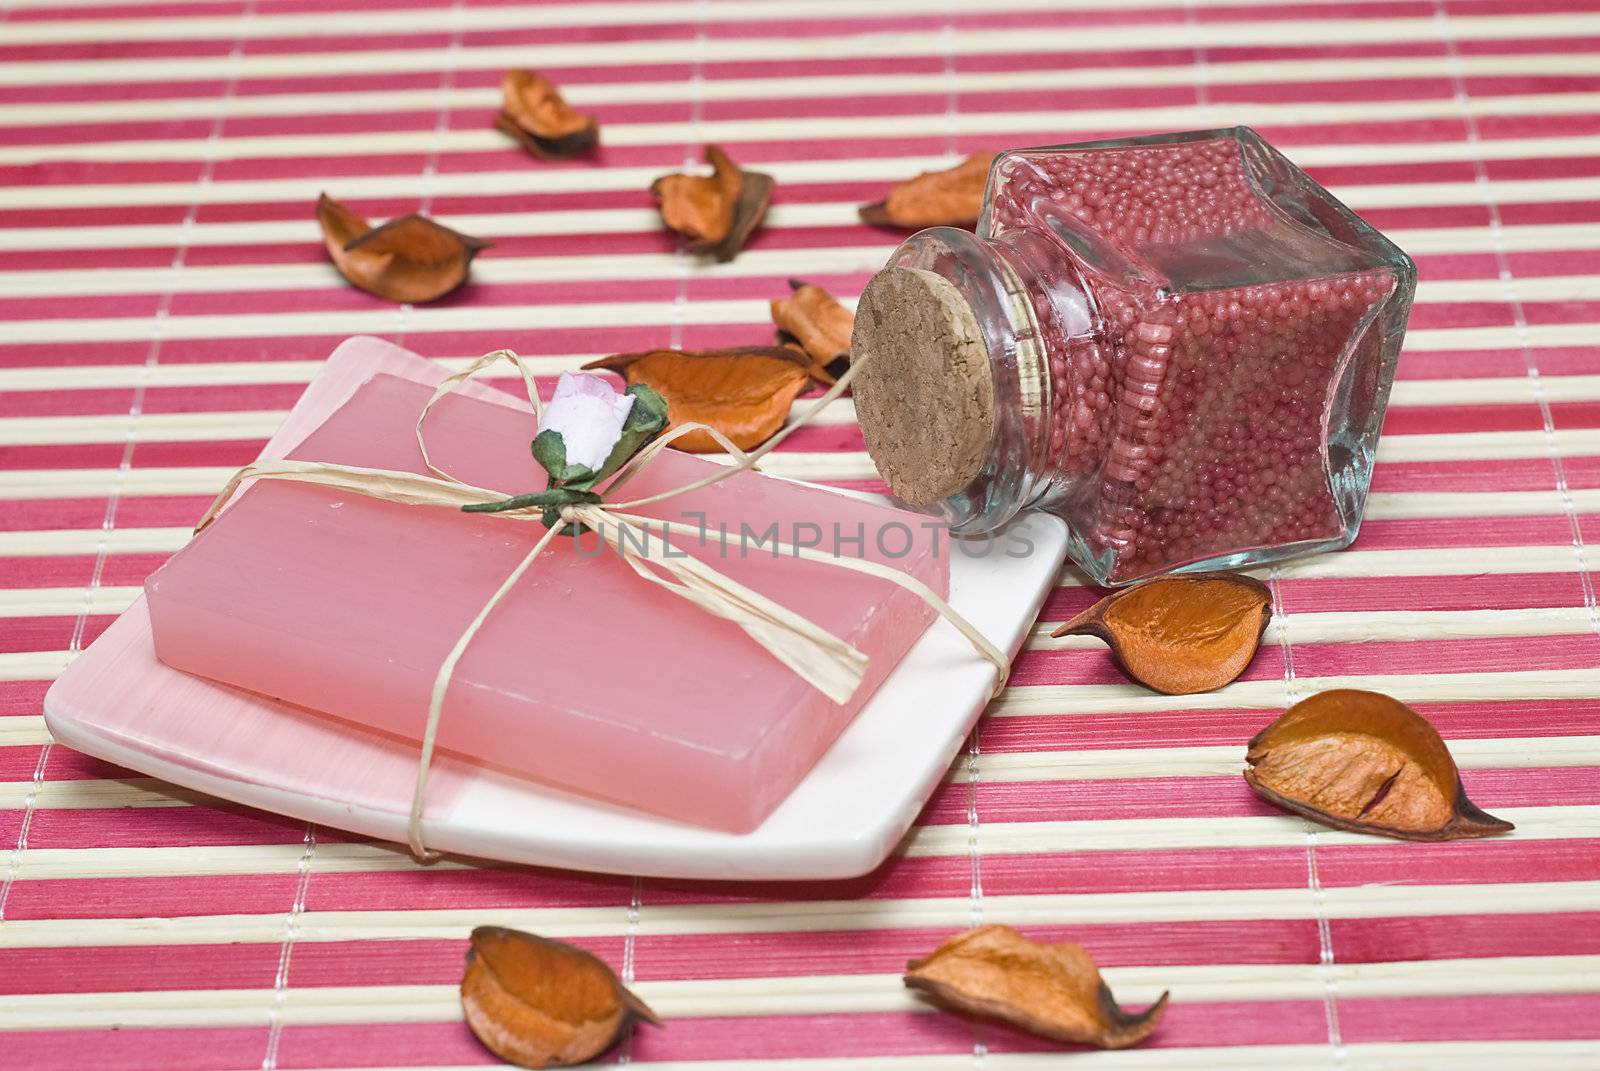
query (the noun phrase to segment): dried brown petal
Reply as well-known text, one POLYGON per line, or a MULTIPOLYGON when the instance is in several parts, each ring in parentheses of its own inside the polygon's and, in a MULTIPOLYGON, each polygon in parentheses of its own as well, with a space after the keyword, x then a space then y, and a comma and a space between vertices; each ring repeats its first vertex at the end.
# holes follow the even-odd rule
POLYGON ((710 145, 705 148, 705 159, 714 168, 711 177, 672 173, 657 179, 651 187, 666 226, 686 239, 686 248, 695 253, 711 253, 719 261, 731 260, 744 245, 750 234, 766 214, 776 182, 769 175, 740 169, 718 146, 710 145))
POLYGON ((524 70, 508 70, 502 78, 503 109, 496 121, 496 128, 515 140, 534 156, 547 159, 566 158, 590 152, 597 146, 599 138, 597 121, 593 116, 575 111, 564 99, 552 83, 536 72, 524 70))
POLYGON ((459 287, 467 279, 471 260, 491 243, 454 231, 422 215, 401 216, 373 229, 366 220, 324 194, 318 200, 317 215, 329 256, 345 279, 362 290, 396 302, 420 303, 437 299, 459 287))
POLYGON ((610 1048, 637 1018, 661 1026, 651 1009, 624 987, 613 971, 592 954, 564 943, 501 927, 479 927, 472 932, 467 969, 461 984, 461 997, 467 1024, 482 1043, 500 1059, 528 1068, 564 1067, 584 1063, 610 1048))
POLYGON ((870 225, 914 229, 937 226, 975 227, 979 217, 990 167, 997 153, 985 151, 974 154, 955 167, 942 171, 926 172, 893 187, 883 201, 863 206, 859 210, 860 218, 870 225))
MULTIPOLYGON (((698 422, 716 428, 742 449, 751 449, 768 440, 784 423, 793 400, 809 385, 809 357, 794 349, 774 346, 692 351, 666 349, 614 355, 588 363, 584 369, 603 368, 623 375, 630 385, 641 383, 653 388, 669 403, 669 430, 685 423, 698 422)), ((697 429, 671 442, 673 447, 689 452, 717 452, 723 449, 711 436, 697 429)))
POLYGON ((927 958, 909 962, 904 979, 906 986, 923 991, 939 1004, 958 1011, 1005 1020, 1027 1031, 1054 1040, 1118 1049, 1137 1045, 1153 1032, 1163 1013, 1169 995, 1165 993, 1143 1013, 1131 1014, 1120 1009, 1086 950, 1075 942, 1046 945, 1031 941, 1009 926, 989 925, 967 931, 946 941, 927 958))
POLYGON ((1237 574, 1216 573, 1164 577, 1112 593, 1054 631, 1052 636, 1092 634, 1106 641, 1119 665, 1133 680, 1165 694, 1188 694, 1216 689, 1236 679, 1253 659, 1271 615, 1271 591, 1259 581, 1237 574))
POLYGON ((1514 825, 1484 813, 1467 799, 1456 765, 1439 734, 1425 719, 1400 701, 1376 692, 1342 689, 1318 693, 1296 704, 1249 743, 1245 778, 1258 795, 1280 807, 1337 828, 1412 840, 1434 841, 1476 838, 1510 831, 1514 825))
POLYGON ((333 200, 324 192, 319 197, 317 208, 317 217, 331 256, 336 248, 340 249, 373 229, 368 221, 342 204, 333 200))
POLYGON ((854 314, 822 287, 792 278, 789 282, 792 292, 789 296, 770 301, 770 310, 780 344, 799 348, 811 358, 810 374, 821 382, 831 384, 848 367, 854 314))

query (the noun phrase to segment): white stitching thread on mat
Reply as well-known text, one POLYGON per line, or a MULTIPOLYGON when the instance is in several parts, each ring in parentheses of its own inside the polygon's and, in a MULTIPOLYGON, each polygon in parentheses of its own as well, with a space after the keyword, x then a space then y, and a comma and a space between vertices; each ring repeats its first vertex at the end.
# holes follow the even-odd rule
MULTIPOLYGON (((1323 988, 1323 1007, 1328 1037, 1336 1067, 1343 1067, 1347 1059, 1347 1050, 1342 1038, 1338 1005, 1338 989, 1334 968, 1336 963, 1330 926, 1326 912, 1326 894, 1321 882, 1316 856, 1319 839, 1317 826, 1302 818, 1305 829, 1305 852, 1308 890, 1311 896, 1318 941, 1318 972, 1323 988)), ((1277 625, 1284 670, 1285 709, 1291 706, 1298 700, 1299 687, 1295 669, 1288 617, 1283 600, 1280 568, 1274 567, 1269 573, 1273 618, 1277 625)))
MULTIPOLYGON (((122 490, 131 469, 139 423, 152 372, 159 362, 166 324, 177 292, 177 278, 185 269, 197 218, 215 173, 218 151, 230 106, 237 93, 244 48, 254 23, 256 0, 249 0, 240 13, 239 24, 228 59, 227 74, 205 142, 200 170, 195 182, 194 195, 180 224, 178 239, 168 271, 168 281, 152 317, 146 358, 134 384, 127 416, 128 430, 106 503, 82 604, 74 620, 67 649, 69 661, 81 651, 95 595, 101 584, 109 552, 110 535, 115 528, 122 490)), ((16 844, 9 854, 5 876, 0 885, 0 922, 4 921, 6 907, 28 845, 28 836, 55 743, 47 739, 41 747, 23 809, 16 844)), ((10 16, 14 3, 8 0, 0 10, 0 23, 10 16)))
MULTIPOLYGON (((694 18, 694 51, 690 66, 689 135, 685 144, 682 159, 685 172, 700 162, 700 129, 703 122, 706 54, 708 50, 708 22, 709 8, 707 0, 696 0, 694 18)), ((676 280, 669 324, 669 348, 682 348, 692 269, 691 254, 680 248, 674 266, 676 280)), ((621 978, 626 986, 634 982, 643 898, 643 879, 636 875, 632 879, 625 934, 621 978)), ((620 1047, 617 1064, 632 1064, 635 1025, 630 1025, 620 1047)))
POLYGON ((1433 0, 1434 18, 1450 64, 1454 98, 1461 112, 1468 143, 1471 148, 1475 187, 1486 211, 1502 295, 1513 318, 1513 328, 1525 362, 1526 372, 1541 418, 1543 434, 1553 472, 1556 488, 1571 534, 1581 590, 1592 628, 1600 634, 1600 607, 1586 557, 1581 525, 1568 483, 1553 416, 1531 342, 1524 306, 1517 290, 1504 237, 1502 217, 1492 189, 1482 152, 1479 126, 1471 108, 1459 49, 1443 0, 1433 0))
MULTIPOLYGON (((970 877, 969 892, 969 925, 974 928, 984 925, 984 917, 979 808, 979 791, 981 768, 981 731, 983 714, 973 729, 965 757, 968 833, 967 841, 970 877)), ((973 1054, 975 1066, 981 1068, 984 1064, 987 1053, 982 1024, 973 1020, 974 1037, 973 1054)))
MULTIPOLYGON (((420 195, 417 213, 424 215, 431 213, 436 193, 436 179, 445 139, 448 135, 453 112, 452 99, 455 91, 462 48, 465 16, 463 0, 455 0, 450 9, 450 37, 438 88, 439 102, 429 148, 420 173, 420 195)), ((408 330, 414 305, 408 301, 397 305, 394 339, 396 345, 403 345, 408 330)))
POLYGON ((294 897, 289 911, 285 917, 285 932, 274 982, 273 997, 268 1016, 268 1038, 261 1066, 262 1071, 272 1071, 276 1068, 282 1033, 282 1013, 287 997, 288 983, 293 951, 299 932, 298 925, 305 908, 312 865, 317 847, 316 825, 308 822, 304 827, 303 840, 304 848, 298 864, 294 897))
POLYGON ((947 164, 954 166, 960 159, 958 146, 959 84, 955 63, 953 14, 955 4, 947 0, 943 10, 944 18, 940 32, 940 47, 942 55, 942 75, 945 92, 945 155, 947 164))
MULTIPOLYGON (((707 19, 708 11, 707 0, 696 0, 694 24, 694 51, 691 59, 688 133, 682 158, 682 167, 688 173, 702 163, 700 142, 704 111, 705 64, 708 40, 707 19)), ((675 349, 682 347, 693 263, 691 254, 680 248, 674 263, 675 288, 670 313, 668 346, 675 349)))
POLYGON ((970 867, 969 906, 969 922, 972 927, 982 926, 984 917, 979 812, 979 791, 981 763, 981 715, 980 726, 974 726, 965 760, 967 779, 968 850, 970 867))
POLYGON ((1200 24, 1195 0, 1184 0, 1184 12, 1185 26, 1194 33, 1194 43, 1192 47, 1195 101, 1204 114, 1203 125, 1209 127, 1219 125, 1214 117, 1210 93, 1210 74, 1205 47, 1201 46, 1200 24))
MULTIPOLYGON (((23 856, 26 851, 31 824, 46 775, 54 741, 47 738, 41 746, 31 778, 30 788, 24 800, 23 811, 14 848, 8 854, 5 875, 0 881, 0 925, 4 925, 6 908, 23 856)), ((102 532, 96 549, 96 564, 91 573, 91 584, 86 588, 84 603, 74 624, 71 635, 75 641, 68 644, 68 659, 77 653, 74 643, 82 634, 81 624, 88 615, 94 590, 94 577, 100 573, 99 560, 104 551, 108 534, 103 519, 102 532)), ((14 9, 14 0, 3 0, 0 4, 0 26, 8 20, 14 9)), ((108 503, 108 515, 112 512, 108 503)))
POLYGON ((1338 1004, 1338 992, 1331 928, 1326 909, 1326 893, 1320 879, 1316 855, 1320 835, 1314 827, 1307 831, 1305 851, 1309 888, 1312 894, 1319 948, 1318 972, 1323 984, 1323 1002, 1329 1042, 1333 1047, 1335 1066, 1342 1067, 1346 1064, 1347 1050, 1342 1038, 1338 1004))
MULTIPOLYGON (((978 800, 981 775, 981 734, 982 714, 972 731, 965 758, 968 834, 967 840, 970 876, 969 895, 969 925, 974 928, 984 924, 981 833, 978 800)), ((959 83, 955 60, 955 30, 953 18, 958 6, 953 0, 946 0, 942 10, 943 18, 939 37, 945 93, 945 161, 952 167, 961 160, 959 142, 959 83)), ((988 1053, 983 1025, 974 1020, 973 1060, 975 1069, 984 1067, 988 1053)))
POLYGON ((47 739, 41 747, 34 771, 29 791, 24 801, 23 816, 20 822, 17 840, 13 850, 9 853, 5 877, 0 886, 0 927, 4 924, 6 907, 19 870, 22 857, 27 848, 29 830, 36 805, 44 781, 53 742, 47 739))
MULTIPOLYGON (((636 977, 636 953, 639 922, 642 905, 643 879, 635 875, 631 882, 630 901, 627 912, 622 962, 619 976, 624 985, 631 987, 636 977)), ((620 1046, 616 1063, 620 1065, 630 1064, 632 1060, 632 1047, 636 1025, 630 1024, 620 1046)))

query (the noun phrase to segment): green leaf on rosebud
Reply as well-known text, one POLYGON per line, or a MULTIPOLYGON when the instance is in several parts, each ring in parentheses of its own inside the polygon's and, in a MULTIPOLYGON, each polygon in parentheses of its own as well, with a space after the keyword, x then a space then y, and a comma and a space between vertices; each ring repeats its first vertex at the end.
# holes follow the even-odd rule
MULTIPOLYGON (((568 464, 565 440, 560 432, 550 427, 538 433, 531 443, 531 454, 549 475, 549 486, 545 490, 506 498, 495 502, 469 504, 460 508, 466 513, 489 513, 540 508, 542 523, 552 528, 562 525, 560 510, 566 505, 602 503, 601 496, 592 490, 596 483, 615 473, 668 425, 668 407, 664 397, 648 386, 640 384, 629 387, 624 393, 634 400, 615 444, 597 471, 584 464, 568 464)), ((567 524, 561 532, 566 535, 576 535, 577 525, 567 524)))
POLYGON ((596 474, 588 466, 580 464, 572 465, 567 464, 565 443, 560 431, 546 430, 539 433, 531 443, 531 454, 548 473, 552 487, 563 484, 592 480, 596 474))
POLYGON ((558 511, 561 506, 580 504, 598 504, 602 501, 599 495, 591 491, 569 487, 556 487, 537 492, 520 495, 489 503, 473 503, 461 506, 462 511, 473 513, 489 513, 538 507, 558 511))

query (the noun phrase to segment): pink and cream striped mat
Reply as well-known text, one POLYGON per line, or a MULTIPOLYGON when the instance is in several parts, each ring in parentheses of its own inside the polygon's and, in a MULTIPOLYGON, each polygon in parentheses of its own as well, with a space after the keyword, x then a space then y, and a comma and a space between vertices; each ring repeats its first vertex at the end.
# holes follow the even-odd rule
MULTIPOLYGON (((668 1020, 609 1059, 673 1067, 816 1069, 1600 1067, 1600 384, 1600 6, 1575 0, 761 0, 559 0, 0 0, 0 920, 0 1067, 102 1069, 452 1067, 489 1061, 461 1023, 456 993, 468 928, 494 922, 571 940, 607 958, 668 1020), (1416 256, 1423 277, 1364 532, 1354 550, 1269 571, 1281 610, 1247 679, 1219 694, 1170 699, 1125 684, 1094 645, 1044 637, 1091 596, 1066 574, 1013 680, 896 859, 868 878, 824 885, 713 885, 413 862, 400 850, 190 797, 50 744, 39 713, 47 682, 130 601, 232 469, 253 457, 324 355, 345 335, 375 333, 444 359, 513 345, 548 376, 600 353, 672 344, 727 346, 767 334, 766 302, 798 275, 852 296, 894 243, 854 217, 891 182, 974 150, 1242 122, 1254 125, 1416 256), (1473 800, 1518 826, 1495 841, 1419 846, 1324 831, 1258 803, 1239 776, 1244 741, 1292 700, 1333 684, 1383 689, 1417 705, 1451 741, 1473 800), (900 987, 903 962, 978 919, 1087 944, 1125 1004, 1172 989, 1172 1006, 1151 1044, 1126 1053, 1078 1053, 926 1010, 900 987), (346 287, 326 263, 311 211, 321 190, 379 217, 418 209, 494 242, 470 288, 434 307, 392 307, 346 287), (675 254, 645 191, 652 177, 696 161, 705 141, 778 178, 778 201, 749 251, 708 269, 675 254), (502 69, 540 67, 604 123, 603 166, 533 163, 491 128, 502 69)), ((790 440, 774 471, 869 487, 874 474, 846 409, 790 440)))

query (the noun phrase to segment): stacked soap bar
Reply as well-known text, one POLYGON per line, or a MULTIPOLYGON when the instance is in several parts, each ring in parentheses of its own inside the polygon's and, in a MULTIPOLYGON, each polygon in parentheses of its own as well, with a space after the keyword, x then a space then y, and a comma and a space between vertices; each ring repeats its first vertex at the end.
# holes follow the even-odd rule
MULTIPOLYGON (((647 582, 591 536, 556 539, 481 629, 453 675, 438 739, 442 749, 561 788, 698 824, 741 833, 757 827, 809 770, 931 622, 933 613, 921 600, 886 580, 773 552, 771 535, 890 564, 944 593, 949 583, 946 547, 916 517, 890 508, 754 473, 746 473, 636 512, 704 527, 706 538, 675 538, 673 553, 691 553, 853 644, 871 659, 866 681, 843 706, 813 689, 736 627, 647 582)), ((173 667, 415 740, 420 738, 433 678, 453 643, 541 533, 540 525, 385 502, 302 483, 259 481, 146 583, 158 656, 173 667)), ((427 428, 434 463, 466 482, 516 494, 544 486, 543 472, 528 455, 534 418, 501 404, 455 395, 435 406, 427 428)), ((424 472, 412 429, 430 390, 410 381, 378 374, 290 455, 297 459, 424 472)), ((668 450, 629 483, 624 498, 680 486, 711 471, 712 462, 668 450)), ((661 530, 651 529, 647 554, 663 554, 661 530)))

